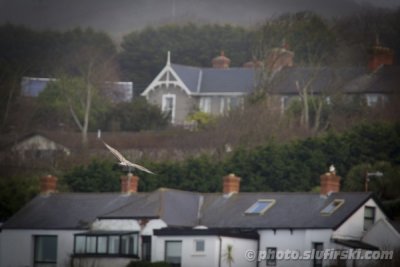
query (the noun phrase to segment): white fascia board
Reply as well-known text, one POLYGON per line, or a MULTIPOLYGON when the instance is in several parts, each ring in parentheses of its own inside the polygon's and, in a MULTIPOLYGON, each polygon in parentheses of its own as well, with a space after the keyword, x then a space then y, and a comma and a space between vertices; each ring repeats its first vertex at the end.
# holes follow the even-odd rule
POLYGON ((55 81, 58 79, 54 78, 49 78, 35 77, 31 77, 25 76, 21 79, 26 80, 39 81, 43 81, 47 82, 51 81, 55 81))
POLYGON ((150 84, 141 94, 143 96, 147 96, 147 94, 157 86, 160 84, 160 81, 159 81, 164 74, 168 71, 168 65, 166 65, 162 70, 154 79, 150 84))
POLYGON ((198 96, 244 96, 248 94, 249 93, 237 92, 211 92, 207 93, 194 93, 191 95, 198 96))
POLYGON ((167 64, 151 83, 145 90, 141 95, 143 96, 147 96, 150 91, 154 90, 157 86, 166 85, 168 85, 167 86, 171 84, 176 86, 184 90, 188 95, 192 94, 190 91, 170 65, 167 64), (173 75, 176 80, 177 81, 163 81, 159 80, 165 75, 163 74, 168 73, 168 72, 173 75))

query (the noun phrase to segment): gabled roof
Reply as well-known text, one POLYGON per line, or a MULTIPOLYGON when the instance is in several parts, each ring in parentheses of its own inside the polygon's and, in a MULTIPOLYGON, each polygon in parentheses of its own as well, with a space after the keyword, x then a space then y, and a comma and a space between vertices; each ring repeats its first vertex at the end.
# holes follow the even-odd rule
POLYGON ((316 193, 242 193, 234 194, 228 197, 221 193, 200 193, 161 188, 153 192, 126 195, 118 193, 63 193, 37 196, 3 225, 3 229, 84 229, 97 218, 104 219, 148 219, 159 218, 166 222, 168 226, 191 227, 198 225, 204 225, 210 228, 279 229, 310 229, 315 228, 336 229, 371 197, 371 193, 334 193, 327 197, 322 197, 316 193), (245 211, 259 199, 274 199, 275 203, 264 215, 246 215, 245 211), (330 216, 321 215, 320 211, 334 199, 342 199, 346 202, 330 216))
MULTIPOLYGON (((390 66, 384 65, 373 73, 368 73, 367 67, 304 67, 298 66, 290 67, 286 67, 272 76, 272 81, 270 84, 270 92, 276 94, 299 94, 298 84, 301 88, 310 82, 309 92, 318 93, 316 94, 341 92, 350 94, 359 93, 392 93, 398 90, 398 85, 400 82, 400 66, 390 66)), ((236 95, 251 93, 257 86, 260 81, 258 72, 263 69, 238 67, 225 69, 196 67, 177 64, 167 64, 162 72, 170 70, 178 76, 179 82, 175 84, 181 85, 188 95, 236 95)), ((149 91, 154 89, 156 84, 161 81, 163 75, 158 75, 152 83, 141 95, 147 95, 149 91)))
POLYGON ((180 86, 188 95, 241 95, 250 93, 255 87, 257 81, 256 76, 256 70, 253 68, 232 68, 224 69, 195 67, 176 64, 168 64, 167 64, 160 73, 145 90, 141 95, 145 96, 159 85, 164 84, 174 84, 180 86), (169 72, 177 75, 177 81, 164 81, 164 74, 169 72))
POLYGON ((150 193, 120 194, 122 193, 58 193, 45 195, 41 194, 35 198, 13 216, 3 225, 3 229, 87 229, 96 218, 109 219, 128 219, 151 218, 159 218, 165 221, 168 225, 177 226, 189 226, 196 225, 200 200, 200 195, 195 193, 169 189, 160 189, 150 193))

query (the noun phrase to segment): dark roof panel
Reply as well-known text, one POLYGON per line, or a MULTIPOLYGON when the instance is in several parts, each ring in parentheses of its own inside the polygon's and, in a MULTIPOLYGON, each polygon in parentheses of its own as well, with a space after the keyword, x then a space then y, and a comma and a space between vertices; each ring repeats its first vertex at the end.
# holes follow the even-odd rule
POLYGON ((196 93, 199 80, 199 76, 201 72, 201 68, 194 67, 181 65, 177 64, 171 64, 172 67, 179 77, 187 87, 192 93, 196 93))
POLYGON ((369 193, 334 193, 327 197, 323 197, 316 193, 242 193, 234 194, 228 197, 220 193, 200 193, 161 188, 153 192, 126 195, 118 193, 67 193, 44 195, 39 195, 12 217, 3 225, 3 229, 85 229, 97 218, 109 219, 160 218, 170 226, 191 227, 198 225, 203 225, 213 228, 325 228, 334 229, 338 227, 366 201, 373 196, 369 193), (259 199, 274 199, 276 203, 262 215, 246 215, 245 211, 259 199), (329 216, 322 215, 320 211, 335 199, 344 199, 344 204, 329 216))
POLYGON ((256 77, 254 68, 240 68, 218 69, 208 68, 203 70, 203 75, 201 89, 201 93, 248 93, 252 92, 255 87, 256 81, 256 77))
POLYGON ((192 93, 212 93, 216 94, 221 93, 249 93, 254 89, 256 81, 255 69, 250 68, 231 68, 227 69, 207 68, 201 68, 181 65, 175 64, 171 64, 172 67, 184 83, 192 93))
POLYGON ((4 228, 35 229, 86 229, 99 215, 117 208, 133 201, 139 195, 125 195, 117 193, 62 193, 58 194, 39 195, 30 202, 13 216, 4 224, 4 228))
POLYGON ((239 193, 228 198, 222 195, 216 198, 212 195, 210 200, 206 196, 204 211, 201 222, 201 224, 211 227, 222 227, 277 228, 336 228, 351 214, 368 199, 371 197, 370 193, 335 193, 326 198, 317 193, 239 193), (259 199, 275 199, 275 204, 262 215, 246 215, 245 211, 259 199), (344 199, 345 203, 330 216, 324 216, 320 212, 324 207, 335 199, 344 199))

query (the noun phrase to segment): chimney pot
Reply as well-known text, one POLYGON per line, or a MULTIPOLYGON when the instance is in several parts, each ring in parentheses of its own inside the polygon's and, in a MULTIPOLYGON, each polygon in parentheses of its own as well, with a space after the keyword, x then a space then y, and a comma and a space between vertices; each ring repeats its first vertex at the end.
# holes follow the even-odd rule
POLYGON ((44 176, 42 177, 40 183, 41 189, 41 193, 44 194, 55 193, 57 190, 57 177, 53 176, 49 174, 50 175, 44 176))
POLYGON ((132 175, 132 173, 128 173, 128 175, 126 176, 121 176, 121 192, 127 194, 133 193, 137 193, 138 191, 138 187, 139 177, 137 176, 132 175))
POLYGON ((236 176, 235 174, 231 173, 223 178, 223 193, 226 194, 234 193, 238 193, 240 188, 240 184, 241 178, 236 176))

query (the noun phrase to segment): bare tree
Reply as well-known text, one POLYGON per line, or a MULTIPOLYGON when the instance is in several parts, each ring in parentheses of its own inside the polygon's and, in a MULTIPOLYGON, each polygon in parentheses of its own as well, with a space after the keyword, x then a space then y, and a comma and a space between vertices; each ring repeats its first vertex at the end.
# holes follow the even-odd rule
POLYGON ((88 130, 96 112, 101 112, 111 101, 107 98, 110 94, 105 90, 113 90, 106 84, 117 80, 118 75, 114 58, 104 54, 101 50, 91 47, 84 47, 76 53, 72 54, 67 63, 62 69, 57 71, 56 76, 57 81, 50 85, 45 90, 40 96, 42 102, 46 105, 51 105, 57 110, 63 110, 70 116, 82 135, 82 144, 85 148, 88 142, 87 138, 88 130))

